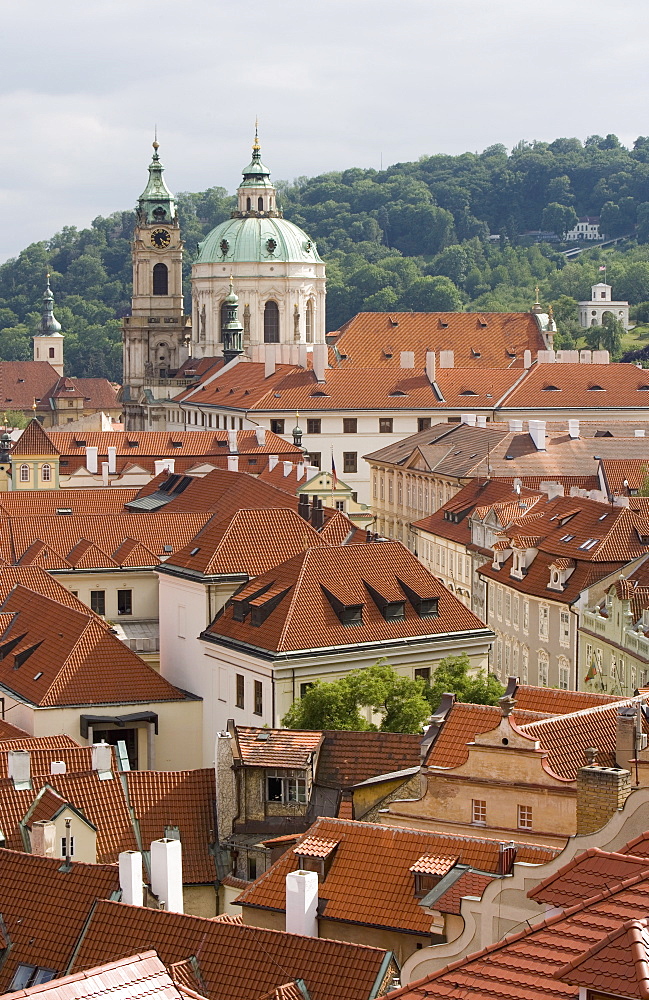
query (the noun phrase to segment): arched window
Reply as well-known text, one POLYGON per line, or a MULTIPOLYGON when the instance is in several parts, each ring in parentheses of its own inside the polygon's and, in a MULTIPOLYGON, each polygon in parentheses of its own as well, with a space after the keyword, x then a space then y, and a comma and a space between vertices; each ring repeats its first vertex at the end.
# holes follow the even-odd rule
POLYGON ((261 212, 263 211, 263 197, 259 195, 258 200, 258 211, 261 212))
POLYGON ((250 197, 247 197, 246 204, 246 210, 249 211, 251 210, 251 201, 250 197))
POLYGON ((153 295, 168 295, 168 269, 166 265, 162 263, 156 263, 153 269, 153 295))
POLYGON ((223 342, 223 336, 222 332, 224 324, 227 320, 227 306, 224 301, 221 306, 220 313, 220 322, 218 338, 219 342, 223 342))
POLYGON ((20 466, 20 482, 28 482, 30 478, 30 470, 28 464, 24 464, 20 466))
POLYGON ((279 332, 279 310, 276 302, 270 300, 265 304, 264 315, 264 343, 279 343, 280 339, 279 332))
POLYGON ((49 350, 49 356, 50 358, 54 358, 55 356, 55 349, 52 347, 50 347, 49 350))
POLYGON ((41 466, 41 478, 43 482, 51 482, 51 465, 46 463, 41 466))
POLYGON ((313 300, 311 299, 307 302, 306 309, 305 323, 306 335, 306 339, 307 343, 312 343, 314 338, 313 324, 314 312, 313 300))

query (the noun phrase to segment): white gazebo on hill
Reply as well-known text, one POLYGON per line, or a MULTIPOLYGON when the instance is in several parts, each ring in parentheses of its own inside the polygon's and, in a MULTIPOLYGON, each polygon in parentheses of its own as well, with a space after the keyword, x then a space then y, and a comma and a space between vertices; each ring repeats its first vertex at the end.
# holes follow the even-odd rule
POLYGON ((598 282, 591 287, 591 301, 579 301, 579 322, 582 327, 600 326, 606 313, 610 313, 622 322, 625 329, 629 330, 629 303, 625 301, 618 301, 612 300, 612 286, 604 282, 598 282))

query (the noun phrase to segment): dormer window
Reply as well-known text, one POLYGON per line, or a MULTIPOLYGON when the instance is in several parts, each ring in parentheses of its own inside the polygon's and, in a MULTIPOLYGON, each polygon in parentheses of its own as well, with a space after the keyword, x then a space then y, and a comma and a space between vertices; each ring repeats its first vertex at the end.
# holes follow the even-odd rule
POLYGON ((322 586, 323 591, 341 624, 350 626, 363 624, 363 613, 364 603, 360 603, 352 600, 350 595, 343 595, 342 591, 337 595, 333 594, 330 590, 322 586))
POLYGON ((414 892, 416 897, 421 899, 431 891, 452 869, 457 864, 458 856, 434 855, 423 855, 408 869, 414 874, 414 892))
POLYGON ((314 871, 318 874, 320 882, 325 879, 329 871, 337 849, 339 841, 315 837, 306 837, 292 852, 297 856, 299 868, 304 871, 314 871))

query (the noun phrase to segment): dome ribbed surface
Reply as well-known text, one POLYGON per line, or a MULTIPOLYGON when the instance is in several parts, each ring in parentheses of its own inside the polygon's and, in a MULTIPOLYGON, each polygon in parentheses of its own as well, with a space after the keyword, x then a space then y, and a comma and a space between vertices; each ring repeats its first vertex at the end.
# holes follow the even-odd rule
POLYGON ((200 245, 200 251, 195 263, 272 262, 299 262, 320 263, 321 259, 314 243, 303 230, 287 220, 277 217, 247 217, 229 219, 212 230, 200 245))

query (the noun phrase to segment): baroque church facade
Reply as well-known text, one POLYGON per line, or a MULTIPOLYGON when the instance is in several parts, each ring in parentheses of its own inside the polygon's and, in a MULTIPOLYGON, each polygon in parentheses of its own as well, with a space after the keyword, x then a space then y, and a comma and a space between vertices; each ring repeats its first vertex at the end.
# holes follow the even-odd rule
POLYGON ((126 427, 130 430, 165 429, 166 402, 192 381, 202 359, 223 357, 226 363, 242 351, 252 357, 267 344, 287 346, 325 344, 325 266, 314 243, 303 230, 283 218, 268 168, 263 164, 257 132, 250 160, 237 193, 237 206, 230 219, 213 229, 199 246, 199 253, 192 267, 192 316, 185 315, 182 290, 183 243, 174 197, 165 184, 156 141, 147 186, 138 200, 136 227, 132 247, 133 273, 132 314, 123 321, 124 386, 122 397, 126 427))

